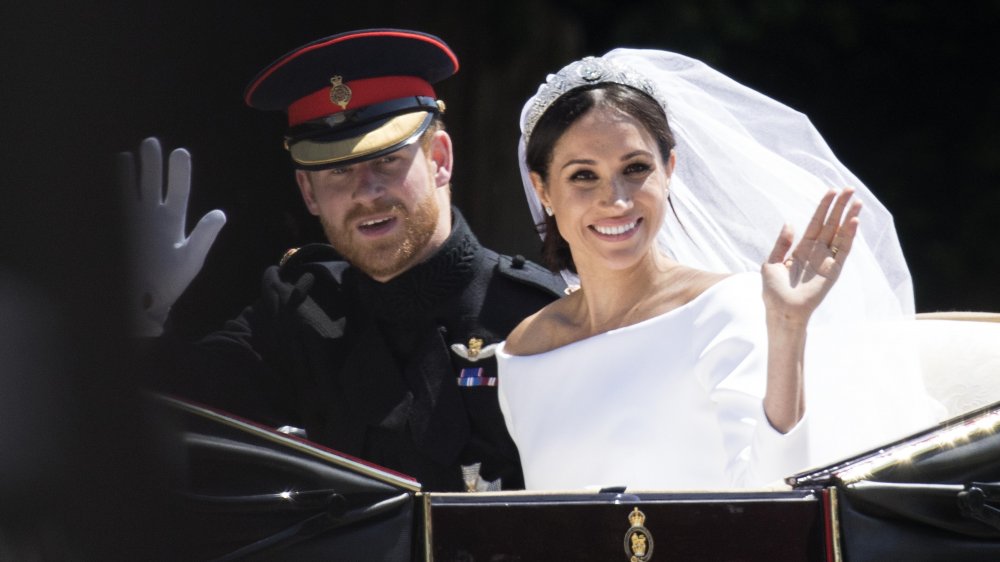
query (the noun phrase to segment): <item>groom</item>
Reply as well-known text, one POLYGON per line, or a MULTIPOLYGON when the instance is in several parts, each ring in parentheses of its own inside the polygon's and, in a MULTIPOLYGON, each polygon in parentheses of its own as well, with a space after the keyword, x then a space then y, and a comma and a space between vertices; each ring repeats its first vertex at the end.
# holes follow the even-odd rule
MULTIPOLYGON (((562 280, 522 258, 502 256, 480 245, 458 210, 451 205, 452 144, 441 117, 446 105, 436 98, 432 85, 458 71, 458 59, 442 39, 416 31, 378 29, 348 32, 318 40, 286 54, 261 71, 245 90, 245 102, 254 108, 287 112, 288 126, 284 141, 295 168, 295 179, 308 211, 318 218, 330 244, 313 244, 292 251, 264 273, 260 298, 220 330, 193 345, 165 335, 157 340, 155 385, 271 425, 304 427, 310 440, 412 476, 430 491, 509 489, 524 486, 517 451, 507 432, 497 401, 494 350, 516 324, 561 294, 562 280)), ((157 276, 149 275, 151 286, 141 286, 147 322, 158 328, 173 299, 157 297, 180 293, 199 267, 224 218, 210 214, 180 247, 198 248, 181 261, 194 264, 189 277, 173 289, 156 287, 157 276)), ((158 165, 159 148, 153 138, 142 145, 142 165, 158 165)), ((188 153, 176 150, 171 157, 171 172, 189 173, 188 153)), ((187 189, 186 179, 169 178, 170 186, 187 189)), ((143 191, 153 193, 160 187, 144 179, 143 191)))

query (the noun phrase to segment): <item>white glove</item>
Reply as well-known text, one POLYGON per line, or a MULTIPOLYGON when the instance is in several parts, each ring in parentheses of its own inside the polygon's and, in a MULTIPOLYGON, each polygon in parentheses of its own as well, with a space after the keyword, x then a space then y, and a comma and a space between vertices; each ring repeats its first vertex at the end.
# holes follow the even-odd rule
POLYGON ((171 151, 165 193, 163 189, 162 154, 157 138, 149 137, 140 144, 138 172, 133 153, 121 152, 118 158, 119 181, 126 194, 125 200, 131 255, 128 306, 133 320, 132 333, 137 336, 157 336, 161 334, 170 308, 201 269, 208 251, 227 219, 221 210, 213 210, 201 218, 190 237, 186 237, 185 223, 190 186, 191 158, 187 150, 181 148, 171 151))

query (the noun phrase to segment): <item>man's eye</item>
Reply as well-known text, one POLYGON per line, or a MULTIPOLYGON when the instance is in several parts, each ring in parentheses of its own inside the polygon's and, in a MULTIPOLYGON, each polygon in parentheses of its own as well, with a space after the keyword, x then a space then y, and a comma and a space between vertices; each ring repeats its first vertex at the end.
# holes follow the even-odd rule
POLYGON ((384 157, 380 159, 380 163, 385 164, 390 164, 398 160, 398 156, 393 155, 389 155, 384 157))
POLYGON ((351 166, 347 166, 343 167, 332 168, 327 171, 331 175, 342 175, 347 173, 351 170, 351 166))

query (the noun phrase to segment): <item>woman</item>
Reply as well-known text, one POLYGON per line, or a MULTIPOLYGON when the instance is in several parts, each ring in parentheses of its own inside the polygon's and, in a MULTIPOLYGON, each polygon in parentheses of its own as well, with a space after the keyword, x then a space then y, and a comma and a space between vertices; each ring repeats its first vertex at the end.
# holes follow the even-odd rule
MULTIPOLYGON (((804 373, 807 324, 839 278, 858 234, 861 205, 850 188, 838 193, 817 187, 829 180, 832 155, 822 154, 820 175, 805 171, 817 163, 810 151, 787 147, 789 141, 811 140, 800 121, 784 132, 774 114, 795 113, 761 96, 739 99, 748 92, 696 62, 669 52, 616 50, 602 58, 577 61, 549 78, 522 113, 522 171, 527 170, 529 201, 545 208, 545 254, 551 266, 578 275, 580 289, 522 322, 499 351, 501 408, 520 451, 528 488, 571 488, 612 485, 646 488, 701 489, 766 485, 805 467, 818 457, 809 447, 816 433, 808 428, 804 373), (793 228, 772 223, 789 211, 811 216, 800 241, 793 246, 793 228), (746 105, 755 116, 764 111, 766 135, 728 109, 746 105), (777 238, 765 251, 761 233, 769 225, 777 238), (804 199, 820 202, 813 212, 802 213, 804 199), (749 209, 738 200, 748 194, 757 195, 749 209), (672 110, 673 132, 663 109, 672 110), (682 141, 675 149, 674 130, 682 141)), ((855 301, 869 318, 904 315, 909 285, 896 292, 888 279, 899 275, 873 257, 886 252, 862 242, 863 263, 857 269, 881 284, 862 279, 863 292, 891 287, 875 307, 855 301)), ((863 188, 860 195, 880 208, 863 188)), ((933 419, 917 415, 917 425, 933 419)))

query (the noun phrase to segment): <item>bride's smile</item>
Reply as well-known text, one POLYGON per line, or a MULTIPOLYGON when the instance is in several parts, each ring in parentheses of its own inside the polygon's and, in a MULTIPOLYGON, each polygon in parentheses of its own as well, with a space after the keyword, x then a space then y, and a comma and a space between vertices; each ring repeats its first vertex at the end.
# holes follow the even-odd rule
POLYGON ((636 118, 612 107, 600 106, 590 110, 569 127, 554 146, 547 180, 538 193, 544 204, 552 208, 560 232, 569 244, 577 267, 586 269, 599 263, 601 268, 622 269, 633 267, 653 250, 653 243, 663 219, 673 159, 665 162, 652 135, 636 118))

